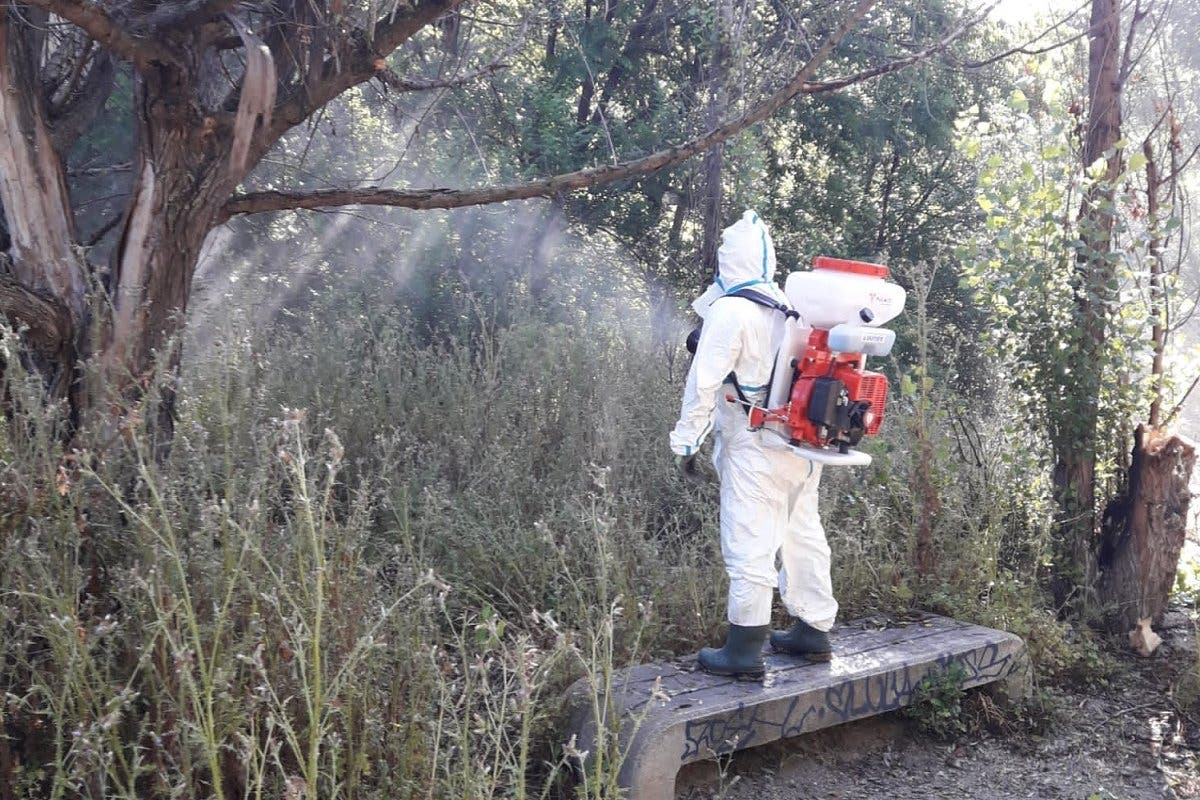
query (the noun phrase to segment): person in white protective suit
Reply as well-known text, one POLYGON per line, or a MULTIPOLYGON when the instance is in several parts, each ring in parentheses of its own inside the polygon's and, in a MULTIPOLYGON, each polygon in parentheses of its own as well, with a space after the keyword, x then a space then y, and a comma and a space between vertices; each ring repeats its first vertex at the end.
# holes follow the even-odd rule
POLYGON ((775 253, 768 229, 755 212, 748 211, 722 234, 716 281, 693 305, 703 322, 685 387, 680 417, 669 438, 678 468, 687 475, 694 474, 694 461, 709 433, 715 430, 713 460, 720 479, 720 528, 722 552, 729 580, 728 605, 729 632, 723 648, 704 648, 699 655, 700 666, 711 673, 759 677, 765 672, 762 649, 769 633, 773 649, 819 661, 830 660, 829 636, 838 607, 832 591, 829 549, 818 512, 818 487, 822 465, 810 462, 779 443, 765 440, 771 433, 749 431, 745 407, 727 397, 740 395, 750 402, 765 404, 776 353, 783 336, 784 313, 734 293, 748 290, 784 305, 787 299, 775 282, 775 253), (789 631, 769 632, 773 592, 777 585, 787 611, 797 620, 789 631))

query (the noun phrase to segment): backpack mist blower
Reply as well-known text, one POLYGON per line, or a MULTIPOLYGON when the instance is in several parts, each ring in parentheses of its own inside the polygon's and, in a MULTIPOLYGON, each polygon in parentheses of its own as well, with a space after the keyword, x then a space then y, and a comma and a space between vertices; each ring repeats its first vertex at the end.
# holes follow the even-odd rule
POLYGON ((813 271, 795 271, 787 277, 784 290, 790 309, 762 295, 737 294, 785 313, 783 340, 777 355, 765 408, 749 402, 743 397, 728 398, 746 407, 750 429, 773 433, 773 440, 815 463, 846 466, 867 465, 872 461, 869 454, 853 449, 865 436, 878 434, 884 418, 888 387, 886 375, 866 370, 867 356, 888 356, 895 342, 895 331, 879 327, 895 318, 903 309, 906 297, 904 288, 887 281, 887 266, 818 256, 813 262, 813 271))

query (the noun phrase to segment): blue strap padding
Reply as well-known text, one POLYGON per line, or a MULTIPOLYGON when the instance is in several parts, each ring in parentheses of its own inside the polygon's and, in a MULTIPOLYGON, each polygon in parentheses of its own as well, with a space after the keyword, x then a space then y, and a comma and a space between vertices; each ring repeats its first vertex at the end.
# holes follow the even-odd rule
POLYGON ((760 278, 743 282, 725 291, 725 295, 730 295, 736 292, 749 287, 766 283, 770 283, 770 281, 765 279, 760 278))
POLYGON ((766 280, 768 276, 768 250, 767 233, 764 227, 762 234, 762 279, 766 280))
POLYGON ((769 384, 758 386, 750 386, 736 383, 732 376, 732 372, 722 383, 733 386, 735 385, 744 392, 754 392, 761 391, 769 387, 769 384))

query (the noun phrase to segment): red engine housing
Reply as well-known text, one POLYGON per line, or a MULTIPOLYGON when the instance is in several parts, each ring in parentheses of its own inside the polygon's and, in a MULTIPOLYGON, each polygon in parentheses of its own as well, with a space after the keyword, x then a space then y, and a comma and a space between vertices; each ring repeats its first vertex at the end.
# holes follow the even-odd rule
POLYGON ((786 429, 782 432, 794 443, 820 447, 836 446, 843 450, 857 443, 862 435, 877 435, 883 422, 888 387, 887 376, 863 369, 864 355, 857 353, 836 353, 828 348, 828 331, 812 330, 803 355, 794 362, 793 380, 787 405, 774 409, 752 408, 749 420, 751 427, 760 427, 769 422, 780 423, 786 429), (842 424, 831 422, 837 415, 826 414, 832 408, 855 411, 853 423, 846 424, 846 413, 841 413, 842 424), (838 392, 837 398, 829 397, 830 386, 838 392), (814 402, 821 406, 814 412, 814 402))

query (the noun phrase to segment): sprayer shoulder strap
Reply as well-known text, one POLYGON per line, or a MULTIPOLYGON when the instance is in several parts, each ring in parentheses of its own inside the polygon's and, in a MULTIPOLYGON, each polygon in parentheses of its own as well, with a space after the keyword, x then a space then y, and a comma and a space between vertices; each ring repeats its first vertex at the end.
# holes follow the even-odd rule
MULTIPOLYGON (((724 296, 729 297, 739 297, 779 312, 790 318, 799 320, 799 314, 788 306, 752 289, 742 289, 724 296)), ((732 385, 743 410, 748 414, 750 403, 739 384, 735 373, 731 372, 725 381, 732 385)), ((768 397, 775 378, 775 359, 773 359, 771 374, 767 384, 768 397)))
POLYGON ((749 300, 759 305, 773 309, 783 314, 787 317, 798 319, 800 314, 788 306, 766 295, 747 288, 736 291, 726 295, 726 297, 738 297, 749 300))

